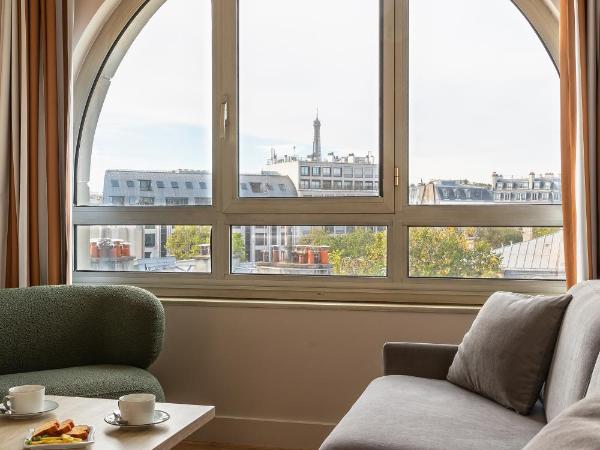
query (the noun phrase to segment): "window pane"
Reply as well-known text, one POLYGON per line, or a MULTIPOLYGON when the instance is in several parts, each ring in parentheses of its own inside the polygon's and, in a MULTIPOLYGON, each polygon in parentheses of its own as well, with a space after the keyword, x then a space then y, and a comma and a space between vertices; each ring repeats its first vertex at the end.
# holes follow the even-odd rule
POLYGON ((409 232, 409 276, 414 277, 483 278, 539 279, 561 280, 565 278, 565 272, 563 246, 563 233, 561 228, 553 227, 410 227, 409 232))
POLYGON ((559 78, 556 69, 536 33, 510 0, 411 0, 409 6, 410 33, 409 38, 409 178, 410 204, 496 204, 515 203, 538 204, 561 203, 560 187, 559 78))
MULTIPOLYGON (((88 114, 86 130, 94 136, 83 137, 78 160, 77 201, 79 205, 144 205, 165 206, 167 197, 186 197, 192 205, 195 197, 203 197, 201 204, 212 204, 212 150, 211 121, 212 85, 211 0, 167 0, 143 27, 129 49, 124 48, 125 42, 117 44, 93 94, 92 104, 101 103, 101 109, 94 135, 92 112, 88 114), (126 52, 113 77, 108 69, 116 63, 120 54, 126 52), (113 198, 129 197, 131 201, 116 204, 113 198), (153 197, 152 203, 141 199, 142 195, 153 197), (179 191, 174 192, 173 182, 179 186, 179 191), (199 183, 205 183, 207 187, 202 189, 199 183), (102 92, 106 92, 106 99, 102 99, 102 92)), ((130 26, 133 30, 144 25, 135 21, 130 26)))
POLYGON ((81 225, 76 227, 77 251, 76 270, 105 271, 178 272, 211 272, 211 226, 171 225, 101 225, 85 226, 81 225))
POLYGON ((349 177, 363 177, 366 172, 379 178, 380 144, 379 134, 380 112, 380 3, 376 1, 354 0, 309 0, 298 2, 275 0, 239 0, 239 137, 240 197, 255 196, 241 188, 250 175, 263 184, 275 177, 292 187, 285 196, 281 191, 267 192, 263 197, 377 196, 379 190, 363 188, 349 191, 336 187, 323 189, 323 179, 331 176, 331 162, 339 165, 333 169, 333 176, 349 177))
POLYGON ((387 226, 276 226, 232 226, 231 231, 231 263, 232 273, 247 274, 290 275, 324 275, 385 277, 387 272, 387 226))

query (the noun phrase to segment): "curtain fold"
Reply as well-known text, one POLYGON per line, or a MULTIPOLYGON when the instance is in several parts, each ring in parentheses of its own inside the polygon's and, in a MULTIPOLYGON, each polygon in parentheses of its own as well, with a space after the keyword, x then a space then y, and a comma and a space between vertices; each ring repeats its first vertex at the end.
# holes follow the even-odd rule
POLYGON ((1 0, 0 5, 0 276, 0 287, 11 287, 65 283, 68 277, 67 264, 68 227, 69 209, 67 199, 69 185, 68 154, 71 8, 69 0, 1 0))
POLYGON ((563 218, 567 283, 568 288, 580 280, 598 279, 600 266, 599 243, 600 226, 599 213, 600 209, 599 196, 600 150, 598 137, 599 121, 598 109, 599 87, 598 63, 600 54, 599 28, 600 22, 600 7, 596 0, 561 0, 560 26, 561 146, 561 169, 563 200, 563 218))

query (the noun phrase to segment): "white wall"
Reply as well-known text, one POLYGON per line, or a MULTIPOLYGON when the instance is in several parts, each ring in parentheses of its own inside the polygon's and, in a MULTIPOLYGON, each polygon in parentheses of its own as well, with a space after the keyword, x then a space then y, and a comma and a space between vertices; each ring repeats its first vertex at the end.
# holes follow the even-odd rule
POLYGON ((73 41, 73 47, 77 44, 84 30, 98 9, 105 0, 74 0, 74 24, 72 37, 73 41))
POLYGON ((343 415, 370 381, 381 374, 381 348, 385 341, 402 341, 459 343, 475 316, 464 313, 298 309, 270 307, 218 306, 197 305, 187 306, 166 304, 167 327, 164 350, 152 370, 164 387, 168 401, 216 405, 217 418, 193 439, 292 448, 316 448, 332 427, 343 415))

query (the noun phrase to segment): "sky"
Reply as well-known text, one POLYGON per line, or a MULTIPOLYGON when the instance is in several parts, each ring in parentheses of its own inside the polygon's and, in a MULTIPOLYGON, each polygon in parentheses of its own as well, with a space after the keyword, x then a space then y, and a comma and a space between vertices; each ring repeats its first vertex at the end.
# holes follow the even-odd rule
MULTIPOLYGON (((411 182, 440 178, 457 178, 488 183, 493 170, 508 176, 559 170, 559 83, 556 71, 533 30, 509 0, 412 0, 410 4, 409 169, 411 182)), ((324 153, 379 153, 379 4, 378 0, 240 0, 239 88, 240 114, 240 165, 243 173, 259 172, 273 147, 281 154, 304 156, 311 152, 314 115, 318 107, 324 153)), ((134 41, 112 80, 97 126, 92 153, 90 189, 100 193, 106 169, 211 169, 211 0, 167 0, 134 41)))

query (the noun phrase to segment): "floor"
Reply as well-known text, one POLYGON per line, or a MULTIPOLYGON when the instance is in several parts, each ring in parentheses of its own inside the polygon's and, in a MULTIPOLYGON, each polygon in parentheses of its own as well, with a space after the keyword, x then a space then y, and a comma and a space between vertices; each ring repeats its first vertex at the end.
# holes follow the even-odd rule
POLYGON ((226 444, 205 443, 184 442, 173 449, 174 450, 281 450, 283 449, 261 447, 245 446, 226 444))

